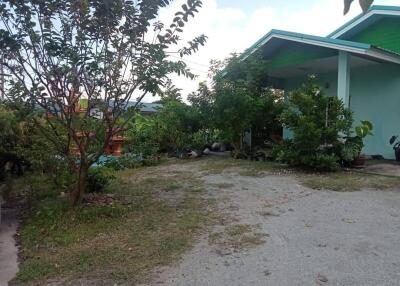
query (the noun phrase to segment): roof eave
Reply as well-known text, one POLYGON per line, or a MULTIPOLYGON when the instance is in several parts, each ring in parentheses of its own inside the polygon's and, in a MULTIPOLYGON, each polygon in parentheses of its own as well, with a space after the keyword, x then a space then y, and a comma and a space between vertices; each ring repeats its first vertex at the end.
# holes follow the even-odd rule
POLYGON ((255 44, 246 51, 243 55, 243 59, 245 59, 252 54, 257 50, 268 43, 271 39, 276 38, 291 41, 308 44, 329 48, 344 50, 351 52, 356 52, 362 49, 367 49, 372 48, 370 44, 359 43, 333 39, 326 38, 315 36, 295 33, 284 31, 277 30, 273 30, 267 34, 255 44))
POLYGON ((366 50, 366 55, 369 56, 388 62, 394 63, 396 64, 400 64, 400 55, 385 50, 377 47, 374 47, 374 46, 370 48, 372 49, 366 50))
POLYGON ((340 40, 336 39, 326 38, 302 34, 288 32, 286 31, 272 30, 242 55, 242 60, 244 60, 260 48, 265 45, 271 40, 275 38, 289 41, 307 44, 316 46, 344 51, 349 52, 355 54, 368 56, 377 59, 398 64, 400 64, 400 55, 395 54, 373 46, 369 44, 340 40))

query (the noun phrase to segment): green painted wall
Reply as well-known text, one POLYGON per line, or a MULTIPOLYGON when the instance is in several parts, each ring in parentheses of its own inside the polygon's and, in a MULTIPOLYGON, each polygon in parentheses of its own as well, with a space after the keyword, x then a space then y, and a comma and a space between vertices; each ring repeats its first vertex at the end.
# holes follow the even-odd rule
POLYGON ((394 159, 394 152, 389 143, 390 136, 400 134, 400 65, 381 64, 373 67, 352 70, 350 91, 351 97, 351 107, 355 114, 354 115, 356 122, 363 120, 370 120, 374 125, 374 136, 370 137, 366 140, 365 154, 380 154, 387 158, 394 159))
MULTIPOLYGON (((337 94, 337 75, 336 71, 331 73, 327 73, 315 75, 317 76, 317 83, 321 86, 324 93, 328 96, 336 96, 337 94)), ((287 79, 285 82, 285 90, 290 91, 302 86, 307 80, 307 76, 306 75, 304 76, 287 79)))
POLYGON ((336 51, 329 49, 325 49, 313 46, 308 46, 303 44, 291 43, 291 44, 281 49, 272 56, 270 65, 272 69, 280 68, 281 67, 302 64, 306 62, 311 60, 329 57, 335 55, 336 51))
MULTIPOLYGON (((389 140, 392 135, 400 135, 400 65, 384 64, 378 64, 372 66, 354 69, 351 69, 350 98, 350 106, 354 113, 355 124, 359 124, 360 120, 370 120, 374 125, 374 136, 368 137, 365 143, 364 153, 370 155, 379 154, 389 159, 394 159, 394 152, 391 145, 389 144, 389 140)), ((337 73, 319 75, 319 82, 327 95, 332 96, 336 95, 337 89, 337 73), (330 85, 328 89, 324 87, 326 84, 330 85)), ((285 90, 289 91, 297 88, 305 82, 306 78, 306 77, 293 78, 286 80, 285 86, 285 90)), ((290 130, 284 130, 284 136, 288 139, 291 135, 290 130)))
POLYGON ((349 40, 359 42, 371 44, 400 54, 400 17, 395 18, 388 18, 382 19, 358 34, 350 38, 349 40))

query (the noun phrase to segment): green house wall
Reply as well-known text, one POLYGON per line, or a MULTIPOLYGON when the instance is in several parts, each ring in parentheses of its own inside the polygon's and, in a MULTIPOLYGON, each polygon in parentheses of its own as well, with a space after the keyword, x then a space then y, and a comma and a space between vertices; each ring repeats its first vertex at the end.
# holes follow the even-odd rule
POLYGON ((349 38, 348 40, 365 43, 371 44, 400 54, 400 17, 395 18, 385 18, 380 20, 374 24, 358 34, 354 36, 349 38))
POLYGON ((351 74, 351 107, 354 112, 354 117, 356 122, 363 120, 370 120, 374 125, 374 136, 368 138, 366 141, 365 153, 370 154, 380 154, 387 158, 394 159, 394 152, 389 142, 391 136, 400 134, 400 65, 381 64, 373 67, 355 70, 351 74))
MULTIPOLYGON (((351 69, 350 98, 350 107, 354 113, 355 124, 359 124, 361 120, 368 120, 372 122, 374 126, 374 135, 366 138, 365 143, 364 153, 370 155, 380 154, 389 159, 394 159, 394 152, 391 145, 389 144, 389 140, 392 135, 400 135, 400 65, 384 64, 378 64, 372 66, 354 69, 351 69)), ((337 73, 331 73, 318 75, 318 81, 327 96, 335 96, 337 92, 337 73)), ((287 79, 285 85, 285 91, 293 90, 301 86, 306 80, 306 76, 287 79)), ((291 135, 290 130, 284 130, 284 136, 289 139, 291 135)))
POLYGON ((336 54, 336 50, 326 49, 322 49, 318 47, 312 46, 306 46, 303 44, 291 43, 290 45, 282 48, 271 57, 270 68, 275 69, 287 66, 297 65, 302 64, 308 61, 333 56, 336 54))

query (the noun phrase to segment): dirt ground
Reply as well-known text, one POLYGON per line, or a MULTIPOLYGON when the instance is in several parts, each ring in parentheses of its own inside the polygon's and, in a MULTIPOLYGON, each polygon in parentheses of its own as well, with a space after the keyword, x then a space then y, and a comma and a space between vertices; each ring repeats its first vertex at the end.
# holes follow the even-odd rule
POLYGON ((374 162, 376 161, 371 161, 371 163, 366 165, 364 169, 365 173, 366 172, 385 175, 394 176, 400 177, 400 163, 395 161, 381 161, 374 162))
POLYGON ((356 192, 340 192, 312 190, 301 185, 299 175, 273 172, 255 176, 243 175, 241 168, 232 168, 217 172, 206 172, 202 166, 204 161, 186 164, 169 166, 164 172, 179 169, 190 170, 203 180, 209 197, 215 199, 217 213, 227 218, 199 237, 195 246, 190 250, 174 265, 155 270, 152 281, 145 285, 204 286, 267 285, 278 286, 311 285, 348 285, 379 286, 400 285, 400 189, 386 190, 364 190, 356 192))
POLYGON ((2 216, 0 226, 0 286, 6 286, 8 283, 15 275, 18 271, 18 250, 15 243, 14 236, 17 230, 18 222, 16 218, 16 210, 3 209, 1 214, 2 216))
MULTIPOLYGON (((370 173, 382 173, 387 176, 360 175, 352 172, 341 175, 306 174, 282 168, 273 164, 237 160, 215 156, 187 162, 179 161, 151 168, 151 172, 161 179, 170 176, 179 180, 160 199, 174 202, 181 197, 180 185, 185 180, 193 180, 197 189, 193 190, 208 202, 207 209, 212 211, 206 217, 205 226, 195 240, 194 246, 187 250, 179 260, 168 266, 156 269, 147 275, 146 283, 140 286, 230 286, 255 285, 269 286, 324 285, 383 286, 400 285, 400 180, 392 178, 397 166, 382 165, 377 168, 375 164, 366 170, 370 173), (359 191, 351 191, 356 188, 385 186, 390 189, 363 189, 359 191), (338 191, 320 190, 330 188, 336 181, 338 191), (307 178, 313 178, 312 183, 305 184, 307 178)), ((4 285, 17 271, 17 252, 12 237, 16 230, 15 214, 4 221, 0 233, 0 286, 4 285)), ((120 285, 92 279, 91 276, 65 283, 58 279, 45 285, 120 285)), ((136 285, 131 280, 123 285, 136 285)))

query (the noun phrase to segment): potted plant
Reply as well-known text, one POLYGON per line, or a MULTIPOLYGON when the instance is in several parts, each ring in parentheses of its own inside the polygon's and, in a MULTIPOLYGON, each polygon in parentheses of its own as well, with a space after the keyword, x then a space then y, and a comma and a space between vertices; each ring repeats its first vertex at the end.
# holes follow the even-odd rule
POLYGON ((390 140, 390 144, 393 145, 393 148, 395 152, 395 155, 396 161, 400 162, 400 141, 397 140, 399 136, 392 136, 392 138, 390 140))
POLYGON ((357 167, 364 166, 366 159, 365 155, 361 154, 362 150, 364 147, 364 140, 367 136, 372 135, 373 126, 371 122, 367 121, 361 121, 361 124, 354 129, 355 136, 347 136, 342 151, 342 159, 346 164, 352 166, 357 167))
POLYGON ((354 142, 348 137, 342 147, 340 157, 342 161, 342 165, 346 167, 351 167, 356 158, 358 158, 360 153, 359 146, 358 142, 354 142))

